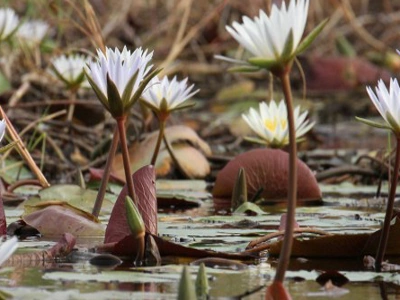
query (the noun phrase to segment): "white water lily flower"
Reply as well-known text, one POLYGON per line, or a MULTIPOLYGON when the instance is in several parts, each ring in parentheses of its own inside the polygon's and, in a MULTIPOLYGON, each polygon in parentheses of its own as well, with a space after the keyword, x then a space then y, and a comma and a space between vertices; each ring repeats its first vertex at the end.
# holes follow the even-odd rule
POLYGON ((378 81, 378 84, 375 88, 375 93, 372 88, 368 86, 367 89, 369 96, 377 109, 388 125, 383 125, 359 118, 362 121, 368 124, 373 126, 386 128, 390 129, 398 136, 400 136, 400 88, 397 79, 391 77, 389 91, 382 79, 378 81))
POLYGON ((75 88, 79 88, 81 84, 85 81, 84 68, 89 60, 85 55, 72 55, 68 56, 62 55, 51 60, 51 67, 49 71, 50 74, 64 82, 68 87, 75 88))
POLYGON ((92 87, 100 100, 107 110, 109 110, 114 117, 120 116, 126 112, 141 95, 150 79, 156 75, 157 70, 149 74, 153 65, 149 65, 152 58, 153 52, 149 53, 148 50, 136 49, 133 53, 125 47, 121 53, 118 49, 113 50, 107 47, 104 54, 101 50, 97 50, 97 61, 93 62, 89 62, 85 68, 85 72, 92 87))
MULTIPOLYGON (((283 146, 289 143, 287 112, 286 105, 282 99, 278 105, 275 101, 271 101, 269 105, 264 102, 260 103, 258 111, 251 107, 247 114, 242 114, 243 118, 251 128, 259 137, 260 139, 247 138, 251 141, 259 143, 266 144, 271 147, 278 148, 283 146)), ((294 111, 294 115, 296 135, 296 139, 298 139, 311 129, 315 122, 310 123, 306 118, 308 113, 307 110, 300 115, 300 108, 298 105, 294 111)))
POLYGON ((273 4, 269 17, 264 11, 260 10, 259 15, 253 19, 244 16, 241 23, 233 22, 232 26, 226 26, 227 30, 237 42, 250 52, 251 57, 245 61, 240 61, 217 55, 215 58, 241 65, 233 70, 240 71, 253 71, 261 68, 265 68, 277 74, 289 66, 296 55, 306 49, 321 31, 327 22, 327 19, 320 24, 302 41, 302 37, 304 32, 308 14, 309 0, 291 0, 287 6, 284 0, 279 8, 276 4, 273 4))
POLYGON ((19 23, 19 19, 15 12, 15 11, 10 8, 0 8, 0 41, 4 41, 5 40, 13 34, 16 30, 19 23))
POLYGON ((142 102, 151 109, 157 113, 164 113, 168 114, 172 111, 188 107, 193 105, 193 103, 184 103, 199 91, 199 89, 192 91, 195 85, 187 86, 188 77, 181 81, 178 81, 175 76, 171 81, 165 76, 161 81, 155 76, 145 91, 142 96, 142 102))
POLYGON ((12 238, 5 241, 0 241, 0 266, 15 252, 18 247, 18 241, 17 237, 13 236, 12 238))
POLYGON ((243 17, 243 23, 234 22, 232 27, 226 26, 227 31, 245 48, 253 55, 257 57, 261 57, 268 60, 279 59, 282 54, 291 31, 293 34, 293 43, 289 53, 293 54, 300 41, 304 31, 308 13, 309 0, 292 0, 287 8, 284 0, 280 8, 273 4, 270 16, 260 9, 259 16, 252 20, 247 17, 243 17))
POLYGON ((16 33, 16 36, 22 41, 29 45, 33 45, 40 44, 43 39, 45 36, 49 28, 49 24, 43 21, 39 20, 32 20, 30 21, 24 22, 18 29, 16 33))

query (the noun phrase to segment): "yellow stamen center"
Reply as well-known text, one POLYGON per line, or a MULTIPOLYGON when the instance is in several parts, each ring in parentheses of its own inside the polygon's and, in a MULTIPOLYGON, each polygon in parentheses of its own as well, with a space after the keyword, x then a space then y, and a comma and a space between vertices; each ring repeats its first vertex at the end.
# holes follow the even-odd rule
POLYGON ((279 123, 280 123, 281 127, 282 128, 286 128, 287 124, 287 120, 283 119, 280 120, 276 119, 267 119, 263 121, 266 128, 272 132, 275 132, 279 123))

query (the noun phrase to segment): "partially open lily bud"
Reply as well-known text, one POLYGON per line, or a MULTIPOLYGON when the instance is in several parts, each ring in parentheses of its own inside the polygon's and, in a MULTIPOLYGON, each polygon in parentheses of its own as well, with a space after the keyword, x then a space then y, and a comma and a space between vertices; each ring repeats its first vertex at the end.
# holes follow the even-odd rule
POLYGON ((199 266, 199 267, 196 279, 196 291, 197 299, 200 300, 206 300, 208 295, 209 287, 207 275, 204 262, 202 262, 199 266))
POLYGON ((235 183, 232 194, 232 200, 231 207, 232 211, 234 211, 241 205, 246 202, 247 202, 247 187, 246 176, 244 168, 240 168, 235 183))
POLYGON ((195 300, 197 299, 194 285, 189 272, 187 266, 184 266, 181 274, 180 283, 179 281, 178 295, 177 299, 180 300, 195 300))
POLYGON ((136 206, 133 202, 131 198, 127 196, 125 199, 125 202, 127 221, 130 229, 133 236, 137 238, 142 237, 145 235, 145 227, 143 219, 136 206))

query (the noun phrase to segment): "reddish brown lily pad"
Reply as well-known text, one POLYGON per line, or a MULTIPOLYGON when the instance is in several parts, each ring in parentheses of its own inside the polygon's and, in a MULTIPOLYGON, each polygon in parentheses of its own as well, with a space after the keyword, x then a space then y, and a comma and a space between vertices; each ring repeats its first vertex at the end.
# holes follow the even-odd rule
POLYGON ((368 84, 375 84, 380 79, 388 82, 390 78, 390 72, 371 63, 363 58, 349 57, 324 57, 312 56, 301 59, 300 60, 306 76, 307 89, 323 91, 351 90, 360 86, 364 86, 368 84))
MULTIPOLYGON (((145 225, 146 231, 157 235, 157 202, 155 184, 155 175, 154 166, 148 165, 140 169, 133 174, 133 179, 135 191, 138 199, 138 209, 142 216, 145 225)), ((125 199, 127 195, 127 187, 125 186, 118 197, 111 214, 105 235, 105 243, 118 242, 132 233, 128 225, 126 216, 125 199)))
MULTIPOLYGON (((236 157, 225 166, 218 174, 213 191, 214 201, 215 205, 229 205, 232 195, 233 188, 240 168, 244 168, 246 173, 248 199, 252 199, 261 188, 262 190, 260 197, 266 200, 268 204, 280 203, 284 203, 287 198, 288 178, 289 168, 288 164, 289 154, 281 150, 271 149, 256 149, 241 154, 236 157)), ((313 204, 321 202, 322 195, 314 175, 305 163, 298 159, 297 161, 298 175, 298 188, 297 195, 299 204, 313 204)))

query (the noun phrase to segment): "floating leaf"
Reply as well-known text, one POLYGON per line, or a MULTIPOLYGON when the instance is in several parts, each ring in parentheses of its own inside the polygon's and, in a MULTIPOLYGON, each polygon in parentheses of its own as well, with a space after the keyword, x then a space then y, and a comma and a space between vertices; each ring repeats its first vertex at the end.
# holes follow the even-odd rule
MULTIPOLYGON (((64 202, 79 209, 83 210, 88 213, 91 213, 94 205, 97 194, 97 191, 82 188, 78 185, 66 184, 57 184, 43 189, 39 191, 39 198, 33 196, 23 203, 24 206, 33 206, 48 202, 49 201, 57 201, 64 202)), ((106 194, 103 204, 102 209, 102 213, 110 213, 112 208, 115 201, 115 196, 110 194, 106 194)))
POLYGON ((21 216, 23 217, 21 218, 29 225, 37 229, 42 235, 49 236, 56 236, 65 233, 70 233, 76 236, 100 236, 104 234, 104 226, 101 224, 93 217, 83 211, 64 203, 57 203, 60 205, 53 205, 53 203, 43 204, 44 208, 39 206, 33 207, 29 207, 37 211, 21 216))

